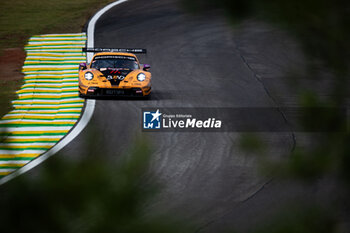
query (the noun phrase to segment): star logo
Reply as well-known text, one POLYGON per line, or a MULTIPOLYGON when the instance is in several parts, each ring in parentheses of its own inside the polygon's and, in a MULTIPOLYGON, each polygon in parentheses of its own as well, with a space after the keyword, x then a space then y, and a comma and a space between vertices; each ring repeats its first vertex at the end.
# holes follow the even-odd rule
POLYGON ((154 113, 151 113, 151 114, 153 117, 151 121, 152 122, 155 120, 159 121, 159 116, 163 115, 160 113, 159 114, 159 109, 156 109, 158 110, 154 113))
POLYGON ((162 112, 161 114, 158 108, 157 111, 144 111, 143 114, 143 129, 160 129, 161 127, 161 118, 162 112))

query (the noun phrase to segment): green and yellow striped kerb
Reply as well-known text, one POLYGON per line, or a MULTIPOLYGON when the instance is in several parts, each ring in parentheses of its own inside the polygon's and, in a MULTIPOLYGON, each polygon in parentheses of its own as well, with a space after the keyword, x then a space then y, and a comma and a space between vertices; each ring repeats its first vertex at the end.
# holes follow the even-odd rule
POLYGON ((84 46, 85 48, 86 36, 83 32, 78 34, 58 34, 34 36, 29 41, 25 48, 27 55, 23 68, 25 83, 17 93, 19 98, 11 102, 15 109, 3 117, 0 121, 0 179, 33 160, 50 149, 66 135, 76 123, 80 116, 85 101, 78 96, 78 64, 86 60, 86 54, 81 51, 84 46))

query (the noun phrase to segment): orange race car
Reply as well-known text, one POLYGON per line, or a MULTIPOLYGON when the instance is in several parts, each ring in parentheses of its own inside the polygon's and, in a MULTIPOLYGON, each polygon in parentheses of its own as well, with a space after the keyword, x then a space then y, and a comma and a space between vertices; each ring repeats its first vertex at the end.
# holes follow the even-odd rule
POLYGON ((88 48, 84 48, 83 52, 91 52, 95 53, 90 64, 82 63, 79 66, 79 93, 81 97, 115 96, 140 97, 149 97, 151 92, 151 73, 149 72, 150 66, 146 64, 141 65, 136 57, 135 53, 146 53, 146 49, 110 49, 88 48))

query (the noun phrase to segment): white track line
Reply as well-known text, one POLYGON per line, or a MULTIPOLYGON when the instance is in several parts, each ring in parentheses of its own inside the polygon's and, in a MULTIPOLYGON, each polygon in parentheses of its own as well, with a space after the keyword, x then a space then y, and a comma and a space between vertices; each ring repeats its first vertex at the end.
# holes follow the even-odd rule
MULTIPOLYGON (((93 48, 94 46, 94 39, 95 25, 98 20, 102 15, 115 6, 127 1, 128 0, 119 0, 115 2, 108 5, 95 14, 93 18, 90 21, 87 32, 87 36, 88 38, 87 43, 87 47, 89 48, 93 48)), ((93 54, 94 53, 87 53, 87 62, 91 61, 93 54)))
MULTIPOLYGON (((21 168, 10 174, 0 179, 0 185, 1 185, 26 172, 30 170, 46 160, 53 155, 58 152, 74 139, 87 125, 91 118, 93 114, 95 107, 95 100, 88 99, 86 102, 86 106, 83 114, 79 122, 75 126, 72 131, 58 143, 48 151, 21 168)), ((115 2, 108 5, 95 14, 93 18, 90 20, 87 31, 87 47, 92 48, 94 47, 94 39, 95 25, 98 20, 102 15, 115 6, 127 1, 129 0, 119 0, 115 2)), ((92 59, 93 54, 87 52, 87 62, 92 59)))

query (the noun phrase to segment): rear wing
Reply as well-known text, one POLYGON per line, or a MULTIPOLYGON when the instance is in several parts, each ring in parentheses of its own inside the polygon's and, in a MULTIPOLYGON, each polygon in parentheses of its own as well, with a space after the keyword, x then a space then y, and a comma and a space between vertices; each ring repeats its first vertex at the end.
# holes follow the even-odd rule
POLYGON ((137 54, 135 53, 142 54, 146 54, 147 52, 147 50, 146 49, 138 48, 83 48, 82 51, 85 52, 90 52, 94 53, 101 52, 121 52, 132 53, 137 54))

